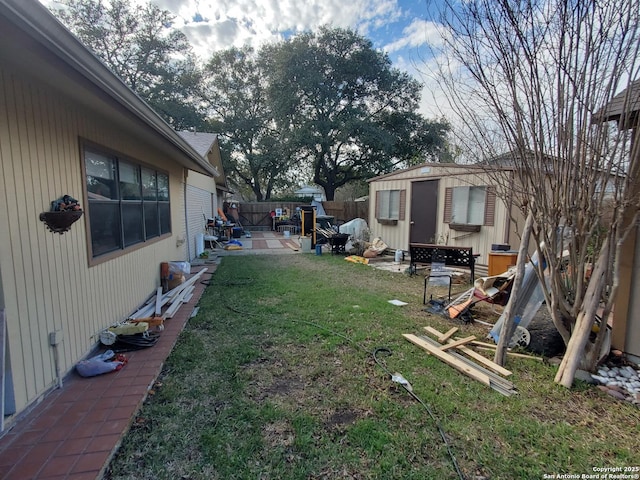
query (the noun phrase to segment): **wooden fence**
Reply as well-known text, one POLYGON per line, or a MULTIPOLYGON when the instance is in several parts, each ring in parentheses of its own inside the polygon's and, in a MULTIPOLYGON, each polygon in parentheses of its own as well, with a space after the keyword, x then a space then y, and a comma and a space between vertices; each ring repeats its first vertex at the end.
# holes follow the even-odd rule
POLYGON ((345 201, 329 201, 323 202, 323 207, 327 215, 333 216, 338 224, 347 222, 356 218, 361 218, 369 222, 368 212, 369 214, 369 201, 367 200, 363 202, 345 201))
MULTIPOLYGON (((250 203, 240 203, 239 208, 240 221, 245 228, 257 228, 270 230, 272 227, 272 221, 271 212, 277 209, 287 209, 293 214, 298 206, 310 205, 308 203, 292 202, 252 202, 250 203)), ((355 202, 351 201, 347 202, 342 202, 333 201, 322 203, 326 214, 335 218, 335 223, 340 224, 349 221, 355 218, 362 218, 368 221, 368 214, 369 202, 355 202)))

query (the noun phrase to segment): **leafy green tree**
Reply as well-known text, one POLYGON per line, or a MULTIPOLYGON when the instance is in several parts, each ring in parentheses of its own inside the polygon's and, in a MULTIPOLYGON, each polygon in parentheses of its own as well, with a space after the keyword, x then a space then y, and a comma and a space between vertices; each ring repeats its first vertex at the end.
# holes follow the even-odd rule
POLYGON ((388 172, 398 167, 438 159, 447 152, 446 134, 450 127, 445 121, 433 122, 425 119, 417 112, 421 85, 407 74, 393 68, 387 55, 374 49, 370 41, 350 30, 323 27, 316 33, 306 33, 281 43, 264 47, 261 53, 267 77, 269 98, 277 125, 290 143, 290 148, 300 162, 309 162, 312 166, 313 181, 324 188, 328 199, 332 201, 337 188, 347 183, 388 172))
POLYGON ((117 75, 177 129, 192 127, 202 128, 205 124, 203 113, 196 107, 199 96, 200 73, 186 36, 174 27, 172 14, 151 3, 144 5, 132 5, 126 0, 62 0, 63 7, 53 11, 64 24, 117 75))
POLYGON ((293 157, 289 148, 290 143, 277 128, 267 94, 267 79, 264 73, 264 64, 252 48, 246 47, 241 49, 233 48, 214 54, 205 68, 205 89, 209 114, 212 118, 211 124, 223 139, 225 155, 225 171, 241 191, 249 187, 257 201, 268 200, 276 189, 285 187, 289 182, 293 157))

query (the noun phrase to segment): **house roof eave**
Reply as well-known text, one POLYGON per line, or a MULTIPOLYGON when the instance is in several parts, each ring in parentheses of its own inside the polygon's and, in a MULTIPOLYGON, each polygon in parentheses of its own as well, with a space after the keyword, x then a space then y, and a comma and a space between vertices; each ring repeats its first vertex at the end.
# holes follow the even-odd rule
MULTIPOLYGON (((113 102, 125 110, 175 149, 177 162, 186 168, 211 176, 216 173, 212 166, 198 155, 196 151, 185 141, 143 100, 125 84, 96 56, 89 50, 74 36, 43 6, 36 1, 12 0, 0 0, 0 16, 2 16, 59 62, 102 92, 113 102)), ((51 60, 43 57, 43 61, 51 60)))

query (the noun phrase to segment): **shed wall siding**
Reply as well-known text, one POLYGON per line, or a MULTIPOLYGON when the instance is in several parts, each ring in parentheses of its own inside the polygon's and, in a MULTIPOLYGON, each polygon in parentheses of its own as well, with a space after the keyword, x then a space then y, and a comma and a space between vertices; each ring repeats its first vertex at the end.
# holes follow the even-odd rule
POLYGON ((53 353, 48 340, 49 331, 63 330, 63 340, 59 347, 62 374, 70 371, 78 360, 88 353, 97 340, 96 334, 108 325, 122 320, 144 300, 159 284, 159 263, 171 259, 185 259, 186 248, 176 246, 176 236, 185 235, 182 169, 161 151, 139 142, 126 131, 118 130, 97 114, 64 99, 61 95, 0 67, 0 197, 5 205, 0 212, 0 262, 14 386, 18 412, 56 383, 53 353), (39 214, 49 209, 50 201, 67 193, 80 200, 85 208, 79 138, 84 138, 169 173, 172 214, 172 235, 109 261, 89 267, 85 215, 64 235, 50 233, 39 219, 39 214))
POLYGON ((377 190, 399 190, 406 189, 407 201, 404 221, 399 220, 396 225, 380 225, 375 218, 375 207, 370 209, 369 224, 372 238, 379 237, 391 248, 408 250, 410 229, 410 222, 412 217, 411 190, 413 181, 439 180, 437 224, 437 232, 433 243, 438 243, 460 246, 472 246, 474 253, 481 254, 477 261, 479 266, 486 266, 488 261, 488 254, 493 243, 505 243, 508 239, 510 232, 509 212, 501 199, 496 200, 493 226, 484 225, 478 233, 470 233, 451 230, 448 224, 443 222, 445 201, 445 194, 447 187, 475 185, 480 186, 494 184, 486 173, 480 170, 471 168, 467 169, 457 166, 430 166, 423 168, 417 168, 404 171, 375 180, 370 183, 370 198, 375 199, 377 190))
POLYGON ((408 237, 411 214, 411 205, 410 185, 407 181, 400 179, 390 179, 376 183, 372 182, 370 185, 370 198, 373 203, 369 209, 369 227, 371 231, 371 238, 380 237, 391 249, 397 249, 408 250, 408 237), (404 219, 398 220, 396 225, 384 225, 379 223, 376 219, 377 199, 376 192, 384 190, 401 190, 407 188, 405 206, 404 219))

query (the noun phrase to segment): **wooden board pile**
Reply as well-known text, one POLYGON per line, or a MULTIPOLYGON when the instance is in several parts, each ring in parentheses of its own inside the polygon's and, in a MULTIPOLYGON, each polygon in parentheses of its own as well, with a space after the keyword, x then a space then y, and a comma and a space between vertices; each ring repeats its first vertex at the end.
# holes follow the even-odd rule
POLYGON ((195 284, 209 268, 204 268, 188 280, 163 294, 163 287, 158 287, 155 294, 151 295, 144 305, 131 314, 123 321, 99 332, 99 339, 102 344, 108 346, 114 345, 118 339, 129 344, 134 344, 141 348, 154 345, 158 338, 158 331, 164 330, 164 321, 173 317, 182 305, 191 299, 195 288, 195 284), (156 330, 155 335, 150 335, 151 327, 156 330), (162 311, 165 306, 164 314, 162 311))
POLYGON ((129 320, 133 320, 145 318, 156 318, 160 317, 164 320, 172 318, 182 305, 183 303, 187 303, 192 297, 195 288, 195 284, 209 268, 203 268, 196 274, 183 283, 170 290, 163 294, 162 287, 158 287, 156 294, 151 297, 146 304, 128 317, 129 320), (167 304, 168 306, 162 314, 162 310, 167 304))
POLYGON ((336 231, 316 226, 315 231, 320 234, 327 238, 327 239, 332 237, 338 233, 336 231))
POLYGON ((476 352, 467 346, 476 340, 475 335, 460 339, 452 339, 458 328, 454 327, 444 334, 434 328, 428 326, 424 329, 437 339, 426 336, 421 336, 410 334, 402 334, 408 341, 422 348, 432 355, 470 377, 490 387, 507 397, 518 393, 513 383, 504 378, 513 373, 476 352))

